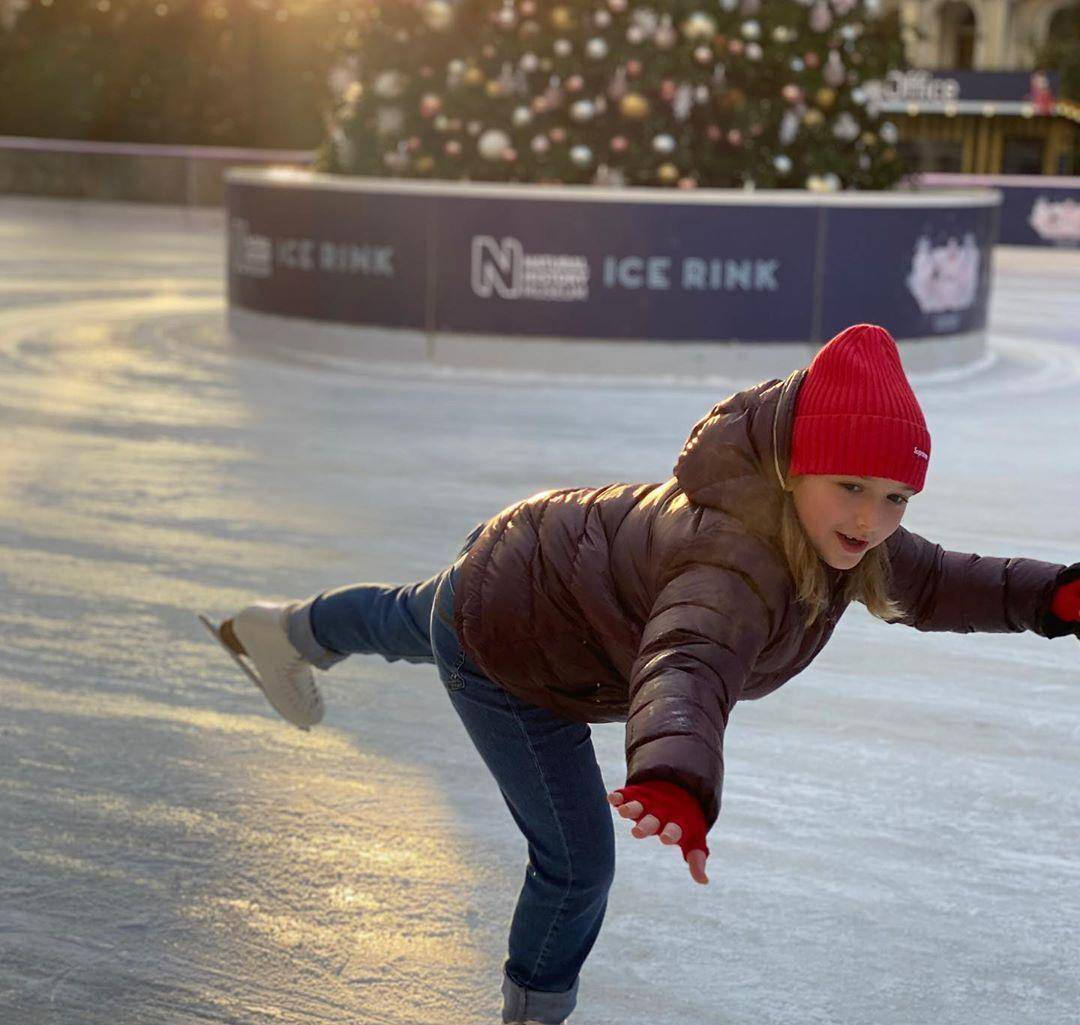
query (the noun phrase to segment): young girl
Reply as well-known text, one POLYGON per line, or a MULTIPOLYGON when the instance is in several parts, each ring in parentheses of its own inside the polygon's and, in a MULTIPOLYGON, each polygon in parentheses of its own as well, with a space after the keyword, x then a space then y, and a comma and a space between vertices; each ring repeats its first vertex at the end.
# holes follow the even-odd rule
POLYGON ((807 667, 824 646, 849 602, 860 601, 876 617, 927 631, 1034 632, 1047 638, 1080 633, 1080 562, 1069 567, 1025 558, 991 558, 945 550, 900 526, 910 498, 922 491, 931 448, 929 433, 890 334, 880 327, 860 323, 839 333, 803 368, 729 396, 694 427, 668 481, 546 491, 510 506, 472 531, 452 564, 428 580, 404 585, 355 584, 282 605, 256 603, 212 630, 285 718, 304 729, 322 720, 323 705, 312 673, 359 652, 434 664, 455 709, 529 845, 525 879, 512 920, 502 982, 504 1022, 562 1023, 576 1005, 579 973, 600 931, 615 867, 614 830, 608 802, 635 823, 631 834, 678 846, 695 882, 706 884, 707 834, 720 812, 724 730, 736 700, 764 697, 807 667), (627 785, 606 795, 588 723, 626 721, 627 785))

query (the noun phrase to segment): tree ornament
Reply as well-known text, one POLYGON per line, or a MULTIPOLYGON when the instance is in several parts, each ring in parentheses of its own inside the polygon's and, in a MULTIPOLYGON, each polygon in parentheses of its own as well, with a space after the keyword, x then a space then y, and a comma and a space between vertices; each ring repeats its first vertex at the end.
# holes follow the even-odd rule
POLYGON ((808 23, 811 30, 817 33, 824 33, 831 27, 833 20, 832 14, 827 4, 823 2, 817 2, 810 10, 808 19, 808 23))
POLYGON ((573 25, 574 21, 572 12, 569 7, 563 5, 559 5, 551 9, 550 16, 550 22, 556 31, 563 32, 568 31, 573 25))
POLYGON ((728 130, 726 138, 729 145, 736 148, 742 145, 743 141, 743 136, 741 131, 736 128, 728 130))
POLYGON ((860 127, 850 111, 845 110, 838 115, 833 124, 833 134, 836 138, 846 142, 850 142, 857 138, 860 133, 860 127))
POLYGON ((572 104, 570 111, 570 115, 573 120, 579 122, 583 122, 591 120, 595 115, 596 111, 593 102, 587 99, 583 99, 572 104))
POLYGON ((442 99, 438 95, 432 94, 426 94, 420 99, 419 110, 421 117, 426 119, 431 118, 438 114, 442 107, 442 99))
POLYGON ((627 4, 628 0, 607 0, 608 7, 612 12, 619 13, 623 13, 627 8, 627 4))
POLYGON ((446 141, 443 148, 446 155, 452 157, 457 157, 461 155, 462 149, 460 141, 455 139, 451 139, 446 141))
POLYGON ((485 83, 485 91, 488 97, 493 99, 501 97, 504 92, 502 84, 498 81, 494 80, 490 80, 485 83))
POLYGON ((497 26, 505 30, 513 29, 517 25, 518 17, 512 6, 505 6, 494 14, 494 20, 497 26))
POLYGON ((404 116, 402 110, 396 106, 381 106, 376 110, 375 121, 376 133, 380 136, 395 136, 400 133, 404 125, 404 116))
POLYGON ((702 11, 697 11, 688 16, 682 24, 681 30, 686 39, 693 41, 712 39, 716 32, 717 27, 714 19, 702 11))
POLYGON ((455 8, 445 0, 427 0, 422 9, 422 18, 426 26, 434 31, 441 32, 447 31, 453 25, 455 18, 455 8))
POLYGON ((595 37, 588 41, 585 48, 586 55, 593 60, 600 60, 606 57, 609 51, 607 42, 603 38, 595 37))
POLYGON ((839 52, 834 49, 830 49, 822 74, 826 84, 834 88, 838 88, 844 84, 846 73, 839 52))
POLYGON ((631 59, 627 61, 626 66, 627 74, 631 77, 637 77, 642 73, 643 67, 640 61, 631 59))
POLYGON ((616 153, 623 153, 628 149, 629 143, 625 136, 617 135, 610 140, 609 146, 611 150, 616 153))
POLYGON ((677 89, 677 83, 668 77, 660 82, 659 91, 660 98, 666 102, 671 102, 675 97, 677 89))
POLYGON ((660 154, 665 155, 671 154, 676 148, 676 141, 670 134, 662 133, 654 137, 652 141, 652 147, 654 151, 660 154))
POLYGON ((710 47, 706 46, 699 46, 694 48, 693 53, 693 58, 698 64, 707 65, 713 61, 714 55, 710 47))
POLYGON ((573 46, 571 42, 564 38, 558 38, 553 45, 553 49, 556 55, 562 58, 569 57, 573 51, 573 46))
POLYGON ((578 92, 585 86, 584 78, 578 74, 570 75, 566 80, 565 85, 567 92, 578 92))
POLYGON ((401 96, 405 87, 405 76, 398 71, 385 71, 377 75, 372 86, 375 95, 384 99, 395 99, 401 96))
POLYGON ((788 103, 792 105, 800 103, 803 98, 803 91, 796 83, 786 83, 781 90, 781 97, 788 103))
POLYGON ((780 154, 773 158, 773 165, 776 171, 782 175, 787 175, 791 173, 793 167, 793 163, 790 157, 785 154, 780 154))
POLYGON ((570 160, 576 166, 581 167, 585 167, 592 163, 593 157, 592 149, 585 145, 574 145, 570 151, 570 160))
POLYGON ((824 109, 829 109, 834 103, 836 99, 836 94, 834 90, 828 87, 821 87, 815 94, 815 103, 820 107, 824 109))
POLYGON ((566 130, 560 126, 554 126, 548 131, 548 136, 552 142, 560 145, 566 141, 567 135, 566 130))
POLYGON ((648 101, 639 93, 627 93, 620 102, 620 111, 623 116, 633 120, 643 120, 649 113, 650 107, 648 101))
POLYGON ((791 59, 789 66, 793 72, 800 73, 806 68, 804 62, 799 56, 791 59))
POLYGON ((755 20, 748 20, 743 22, 740 28, 741 33, 746 40, 755 40, 760 38, 761 32, 761 27, 759 22, 755 20))
POLYGON ((536 72, 539 67, 539 58, 535 53, 527 52, 519 59, 519 67, 524 71, 531 74, 536 72))
POLYGON ((546 135, 537 135, 531 141, 530 146, 533 152, 541 156, 547 154, 550 149, 550 142, 546 135))
POLYGON ((515 127, 522 127, 531 123, 533 119, 533 113, 527 106, 519 106, 514 109, 511 119, 512 123, 515 127))
POLYGON ((471 66, 465 72, 463 76, 463 80, 467 85, 474 86, 478 86, 484 82, 484 74, 477 66, 471 66))
POLYGON ((824 123, 825 117, 822 111, 815 107, 808 108, 803 116, 803 124, 809 128, 814 128, 819 126, 824 123))
POLYGON ((610 26, 612 20, 611 15, 606 9, 598 9, 593 15, 593 22, 596 27, 601 28, 606 28, 610 26))
POLYGON ((859 106, 864 106, 867 102, 869 97, 866 91, 861 87, 856 87, 851 90, 850 97, 852 102, 859 106))
POLYGON ((645 30, 639 25, 634 24, 628 27, 626 34, 626 38, 629 43, 633 45, 639 45, 644 42, 646 35, 645 30))
POLYGON ((831 192, 838 191, 841 187, 842 183, 839 177, 834 172, 827 172, 822 178, 822 183, 824 191, 831 192))
POLYGON ((423 155, 416 160, 415 169, 419 174, 430 174, 434 167, 434 159, 429 155, 423 155))
POLYGON ((789 26, 783 25, 777 25, 772 32, 772 37, 773 41, 781 44, 787 44, 792 42, 797 38, 797 34, 795 30, 789 26))
POLYGON ((487 129, 478 139, 477 148, 479 155, 487 160, 494 160, 501 159, 503 151, 511 145, 511 139, 507 133, 499 129, 487 129))
POLYGON ((743 51, 744 45, 741 39, 731 39, 728 43, 728 52, 734 56, 739 56, 743 51))
POLYGON ((801 122, 799 113, 794 110, 789 110, 782 116, 779 128, 778 138, 782 146, 787 147, 794 141, 798 134, 801 122))
POLYGON ((715 124, 709 124, 706 128, 706 135, 709 140, 713 142, 717 142, 721 140, 723 136, 723 132, 719 126, 715 124))
POLYGON ((687 177, 680 178, 678 182, 678 187, 682 189, 689 189, 696 188, 698 184, 697 180, 690 176, 685 176, 687 177))
POLYGON ((898 141, 899 135, 898 129, 892 122, 886 121, 881 124, 878 129, 878 134, 883 142, 889 146, 895 145, 898 141))
POLYGON ((745 56, 747 60, 755 62, 759 61, 763 58, 764 52, 761 46, 755 42, 751 42, 746 45, 745 50, 745 56))
POLYGON ((657 176, 658 180, 665 184, 671 184, 677 181, 680 175, 678 168, 673 164, 669 162, 661 165, 657 170, 657 176))
POLYGON ((661 23, 657 28, 653 37, 654 44, 661 50, 668 50, 672 48, 678 40, 678 35, 673 25, 669 15, 665 15, 661 23))
POLYGON ((817 52, 813 51, 809 51, 804 54, 804 62, 806 67, 810 69, 817 69, 820 65, 820 58, 817 52))
POLYGON ((838 16, 844 17, 858 6, 859 0, 831 0, 832 6, 838 16))

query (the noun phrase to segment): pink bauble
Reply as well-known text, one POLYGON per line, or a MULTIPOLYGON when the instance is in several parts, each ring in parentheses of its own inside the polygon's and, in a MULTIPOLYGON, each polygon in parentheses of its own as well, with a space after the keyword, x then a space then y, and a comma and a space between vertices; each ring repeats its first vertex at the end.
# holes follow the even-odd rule
POLYGON ((567 134, 564 128, 556 126, 551 129, 548 134, 552 141, 560 144, 566 140, 567 134))
POLYGON ((610 140, 610 147, 613 152, 620 153, 625 152, 628 148, 628 141, 625 136, 617 135, 610 140))
POLYGON ((441 110, 442 106, 442 102, 441 98, 433 94, 427 94, 421 99, 419 109, 420 113, 423 118, 431 118, 441 110))
POLYGON ((719 141, 722 137, 722 131, 718 125, 709 125, 706 129, 706 134, 710 141, 719 141))
POLYGON ((629 60, 626 64, 626 72, 631 77, 636 77, 640 75, 642 71, 642 65, 640 61, 636 60, 629 60))
POLYGON ((455 157, 460 155, 462 150, 461 143, 457 140, 450 139, 444 144, 444 151, 448 156, 455 157))
POLYGON ((732 55, 737 56, 743 52, 744 46, 742 41, 738 39, 731 39, 728 43, 728 50, 732 55))
POLYGON ((737 129, 731 129, 727 134, 727 140, 730 145, 734 147, 737 147, 741 145, 743 141, 742 133, 737 129))
POLYGON ((677 85, 672 79, 664 79, 660 85, 659 93, 661 98, 666 101, 671 101, 675 97, 677 90, 677 85))
POLYGON ((506 163, 511 163, 517 159, 517 151, 512 147, 508 147, 502 152, 501 157, 506 163))
POLYGON ((582 76, 577 74, 574 74, 567 78, 565 84, 566 90, 569 92, 578 92, 584 87, 584 80, 582 76))
POLYGON ((683 177, 678 182, 678 187, 682 189, 692 189, 697 187, 697 181, 691 177, 683 177))
POLYGON ((810 51, 805 54, 803 59, 806 67, 812 69, 817 69, 820 65, 820 57, 816 52, 810 51))
POLYGON ((784 100, 790 104, 794 105, 800 102, 803 96, 802 89, 797 85, 793 83, 788 83, 782 88, 781 93, 784 100))

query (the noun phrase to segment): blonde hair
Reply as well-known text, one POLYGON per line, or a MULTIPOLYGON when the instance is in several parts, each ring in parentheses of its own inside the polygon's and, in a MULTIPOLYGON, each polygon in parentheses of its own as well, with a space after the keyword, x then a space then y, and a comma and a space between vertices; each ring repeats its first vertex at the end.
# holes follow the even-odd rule
MULTIPOLYGON (((797 514, 792 491, 784 489, 780 526, 780 541, 795 584, 796 600, 805 607, 807 618, 806 624, 809 628, 830 604, 829 585, 822 560, 807 535, 797 514)), ((886 622, 891 622, 905 615, 903 607, 888 597, 891 569, 886 545, 882 543, 869 550, 857 565, 843 574, 843 597, 846 602, 859 601, 865 605, 870 614, 886 622)))

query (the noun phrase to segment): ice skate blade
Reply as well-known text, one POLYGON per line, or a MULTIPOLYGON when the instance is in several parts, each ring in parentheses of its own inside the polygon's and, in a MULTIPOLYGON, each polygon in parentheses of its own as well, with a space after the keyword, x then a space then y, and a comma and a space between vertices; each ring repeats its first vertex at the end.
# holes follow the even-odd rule
MULTIPOLYGON (((196 613, 199 620, 234 661, 264 695, 269 700, 261 681, 258 676, 242 657, 226 644, 219 630, 208 617, 200 613, 196 613)), ((310 727, 299 725, 295 727, 309 733, 310 727)))

